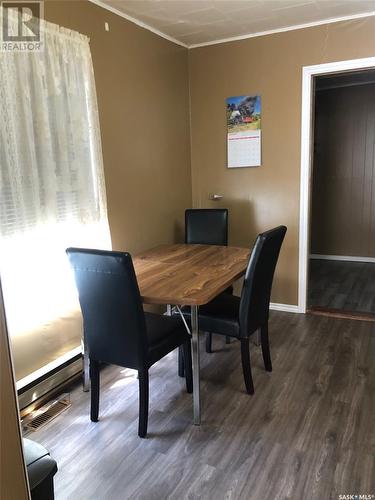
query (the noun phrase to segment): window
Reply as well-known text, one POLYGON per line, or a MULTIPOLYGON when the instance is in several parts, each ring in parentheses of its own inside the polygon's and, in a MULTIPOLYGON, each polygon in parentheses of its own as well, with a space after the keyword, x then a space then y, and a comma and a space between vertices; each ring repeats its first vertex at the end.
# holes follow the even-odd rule
POLYGON ((1 239, 0 263, 9 333, 12 341, 17 381, 79 347, 82 330, 81 318, 74 284, 65 251, 68 246, 110 248, 99 124, 94 77, 88 37, 43 21, 45 48, 43 52, 0 53, 0 109, 2 120, 0 131, 0 228, 1 239))

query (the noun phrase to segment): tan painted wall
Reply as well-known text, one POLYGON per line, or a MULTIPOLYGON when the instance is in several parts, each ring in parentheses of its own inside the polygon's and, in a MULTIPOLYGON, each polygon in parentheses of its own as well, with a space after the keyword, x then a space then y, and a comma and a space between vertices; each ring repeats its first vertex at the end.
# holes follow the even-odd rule
POLYGON ((258 231, 283 223, 288 226, 288 232, 280 258, 272 298, 274 302, 297 304, 298 282, 298 235, 299 213, 301 84, 302 66, 366 57, 375 56, 375 17, 356 21, 344 22, 189 50, 192 125, 192 170, 193 202, 196 207, 219 206, 214 202, 208 201, 208 192, 222 192, 226 196, 220 205, 230 208, 230 244, 250 245, 258 231), (229 96, 249 94, 258 93, 262 96, 262 143, 263 165, 259 168, 226 169, 226 116, 225 99, 229 96))
POLYGON ((1 289, 0 287, 0 498, 3 500, 26 500, 29 498, 25 467, 22 452, 19 420, 11 358, 7 333, 5 323, 1 289))
POLYGON ((102 139, 109 220, 114 250, 125 250, 135 253, 161 243, 170 243, 176 240, 182 241, 183 210, 191 205, 191 186, 188 99, 188 69, 187 50, 133 24, 122 18, 87 1, 45 1, 45 16, 47 20, 80 32, 89 36, 97 89, 102 139), (104 30, 104 22, 110 23, 110 33, 104 30))
POLYGON ((318 91, 316 95, 315 139, 313 177, 311 252, 315 254, 371 257, 375 257, 375 153, 374 148, 375 126, 375 84, 318 91))

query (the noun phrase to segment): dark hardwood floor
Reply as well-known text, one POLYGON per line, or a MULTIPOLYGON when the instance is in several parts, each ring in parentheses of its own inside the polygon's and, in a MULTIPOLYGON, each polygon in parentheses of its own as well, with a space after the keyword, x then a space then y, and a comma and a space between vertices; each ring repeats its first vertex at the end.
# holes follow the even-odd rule
POLYGON ((308 306, 312 308, 317 307, 363 313, 375 313, 375 263, 349 262, 341 261, 310 259, 310 270, 308 292, 308 306))
POLYGON ((205 354, 202 335, 202 384, 203 418, 201 427, 192 426, 192 396, 185 393, 184 380, 178 378, 176 352, 170 355, 151 369, 149 434, 147 439, 137 438, 138 396, 138 382, 131 371, 115 367, 103 368, 100 421, 96 424, 89 421, 89 395, 77 387, 72 392, 72 407, 45 427, 30 436, 47 447, 58 463, 59 471, 55 477, 56 499, 83 500, 172 499, 337 500, 339 494, 375 494, 375 362, 375 323, 337 319, 328 317, 271 312, 270 335, 274 372, 264 372, 260 348, 252 345, 252 361, 255 393, 252 397, 245 393, 240 364, 240 350, 238 341, 226 346, 224 337, 214 336, 214 354, 205 354))

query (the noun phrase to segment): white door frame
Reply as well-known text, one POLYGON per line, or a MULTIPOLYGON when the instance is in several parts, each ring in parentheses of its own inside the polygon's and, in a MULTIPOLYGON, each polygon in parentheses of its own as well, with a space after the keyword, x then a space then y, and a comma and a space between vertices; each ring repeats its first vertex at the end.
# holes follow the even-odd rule
POLYGON ((300 185, 300 220, 299 243, 299 277, 298 308, 299 312, 306 313, 307 297, 307 279, 309 248, 310 210, 311 186, 312 164, 312 147, 311 147, 313 132, 312 128, 313 120, 313 77, 318 75, 335 73, 339 73, 356 70, 375 68, 375 57, 350 60, 303 67, 302 84, 302 105, 301 128, 301 162, 300 185))

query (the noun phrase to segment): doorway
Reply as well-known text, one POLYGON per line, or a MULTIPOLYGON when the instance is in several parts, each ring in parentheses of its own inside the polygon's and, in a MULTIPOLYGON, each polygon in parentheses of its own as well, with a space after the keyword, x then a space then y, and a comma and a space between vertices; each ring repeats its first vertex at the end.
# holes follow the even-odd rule
POLYGON ((370 69, 331 75, 315 76, 314 125, 314 142, 312 162, 311 209, 310 220, 310 247, 307 306, 309 311, 341 311, 354 314, 375 314, 375 150, 374 146, 375 132, 375 69, 370 69))
POLYGON ((303 68, 301 156, 299 296, 299 311, 305 313, 307 309, 342 312, 346 314, 375 314, 375 279, 375 168, 374 164, 375 106, 366 104, 368 99, 375 102, 375 58, 351 60, 303 68))

